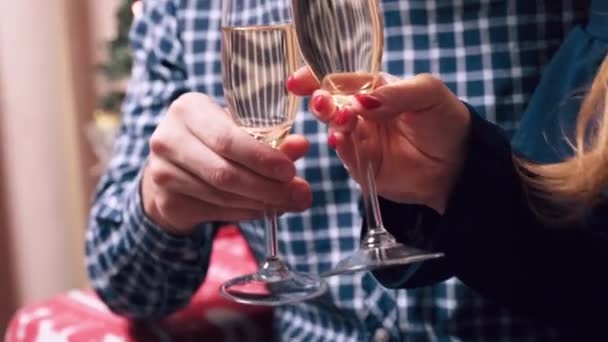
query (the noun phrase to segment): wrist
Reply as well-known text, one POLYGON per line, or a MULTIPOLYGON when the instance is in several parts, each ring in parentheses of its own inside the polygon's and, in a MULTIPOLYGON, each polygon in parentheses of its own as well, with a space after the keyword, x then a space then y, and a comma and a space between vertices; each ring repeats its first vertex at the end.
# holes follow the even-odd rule
POLYGON ((140 180, 138 191, 139 191, 140 203, 143 213, 147 218, 147 219, 164 232, 178 236, 188 236, 192 234, 196 231, 196 226, 184 228, 174 226, 165 217, 159 209, 157 204, 155 186, 147 173, 148 168, 146 164, 140 180))
POLYGON ((124 208, 122 215, 122 221, 128 241, 140 241, 134 249, 145 250, 148 255, 158 256, 158 260, 173 260, 186 263, 189 265, 200 264, 202 255, 200 248, 206 241, 212 241, 214 230, 212 225, 199 226, 193 234, 187 235, 173 233, 153 220, 148 214, 144 212, 143 202, 140 189, 143 172, 140 172, 135 181, 128 190, 128 195, 125 199, 124 208))
POLYGON ((462 148, 452 155, 457 156, 452 160, 447 162, 447 164, 439 177, 435 178, 434 187, 435 191, 432 191, 424 202, 424 204, 438 212, 440 214, 444 214, 456 185, 462 174, 464 167, 467 154, 467 150, 466 143, 462 143, 462 148))
POLYGON ((453 150, 448 153, 449 158, 446 161, 445 173, 436 183, 440 185, 437 192, 430 196, 427 205, 435 210, 440 214, 444 214, 457 182, 461 176, 464 168, 465 161, 467 157, 471 125, 471 110, 470 105, 463 101, 457 100, 456 105, 457 110, 454 115, 457 119, 454 130, 459 132, 456 136, 453 150))

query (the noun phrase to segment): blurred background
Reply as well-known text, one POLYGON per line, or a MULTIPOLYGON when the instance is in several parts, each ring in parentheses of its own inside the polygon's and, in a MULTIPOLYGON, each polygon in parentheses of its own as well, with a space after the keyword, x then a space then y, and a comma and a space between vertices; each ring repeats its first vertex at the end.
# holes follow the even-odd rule
POLYGON ((130 67, 130 58, 127 42, 128 28, 133 16, 141 12, 141 2, 133 0, 21 0, 17 1, 0 1, 0 332, 4 331, 8 318, 18 307, 39 301, 72 288, 88 288, 84 268, 83 238, 86 228, 87 215, 95 186, 107 155, 118 120, 120 105, 130 67))

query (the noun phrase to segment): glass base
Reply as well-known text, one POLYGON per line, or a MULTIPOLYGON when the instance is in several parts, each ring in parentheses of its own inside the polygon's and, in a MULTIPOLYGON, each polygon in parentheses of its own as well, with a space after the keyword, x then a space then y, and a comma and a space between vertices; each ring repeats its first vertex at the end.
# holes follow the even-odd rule
POLYGON ((362 247, 347 258, 339 262, 334 269, 322 274, 323 278, 342 274, 346 274, 364 271, 368 271, 391 266, 404 265, 425 261, 442 257, 445 254, 438 252, 429 252, 395 242, 384 246, 376 247, 362 247))
POLYGON ((240 303, 253 305, 272 306, 276 306, 309 300, 320 296, 326 292, 327 288, 327 284, 322 278, 318 276, 291 271, 279 259, 268 259, 262 266, 259 272, 235 278, 223 284, 220 288, 221 295, 230 300, 240 303))

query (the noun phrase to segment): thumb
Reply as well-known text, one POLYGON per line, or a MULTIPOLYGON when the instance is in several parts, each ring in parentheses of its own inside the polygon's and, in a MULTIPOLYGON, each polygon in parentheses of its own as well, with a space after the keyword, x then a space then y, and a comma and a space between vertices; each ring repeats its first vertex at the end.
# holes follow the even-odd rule
POLYGON ((301 96, 310 96, 313 92, 319 88, 319 83, 315 76, 309 68, 305 66, 297 70, 294 74, 290 76, 286 83, 287 89, 296 95, 301 96))
POLYGON ((453 96, 448 88, 440 80, 429 74, 421 74, 412 78, 395 81, 376 88, 372 93, 366 94, 359 94, 354 96, 357 101, 353 101, 353 109, 366 119, 383 121, 391 119, 403 113, 427 112, 441 106, 453 96))
POLYGON ((290 160, 294 161, 294 162, 304 156, 307 152, 309 148, 310 144, 308 140, 304 137, 300 135, 288 135, 285 139, 279 146, 279 150, 286 154, 290 160))

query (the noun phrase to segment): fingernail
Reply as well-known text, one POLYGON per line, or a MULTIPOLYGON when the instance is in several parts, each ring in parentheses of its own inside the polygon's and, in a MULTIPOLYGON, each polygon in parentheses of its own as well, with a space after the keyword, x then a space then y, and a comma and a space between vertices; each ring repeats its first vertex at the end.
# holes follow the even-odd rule
POLYGON ((317 96, 312 99, 312 105, 314 110, 318 112, 320 112, 324 111, 327 107, 327 98, 323 96, 317 96))
POLYGON ((361 105, 366 109, 371 110, 379 108, 382 104, 378 99, 372 96, 364 94, 358 94, 354 96, 361 105))
POLYGON ((292 75, 287 78, 286 85, 287 90, 291 91, 292 90, 296 87, 297 79, 292 75))
POLYGON ((328 144, 332 149, 336 149, 337 145, 337 139, 335 135, 333 134, 331 134, 328 139, 328 144))
POLYGON ((346 124, 350 118, 350 111, 346 108, 340 108, 336 113, 336 115, 334 121, 337 125, 341 126, 346 124))

